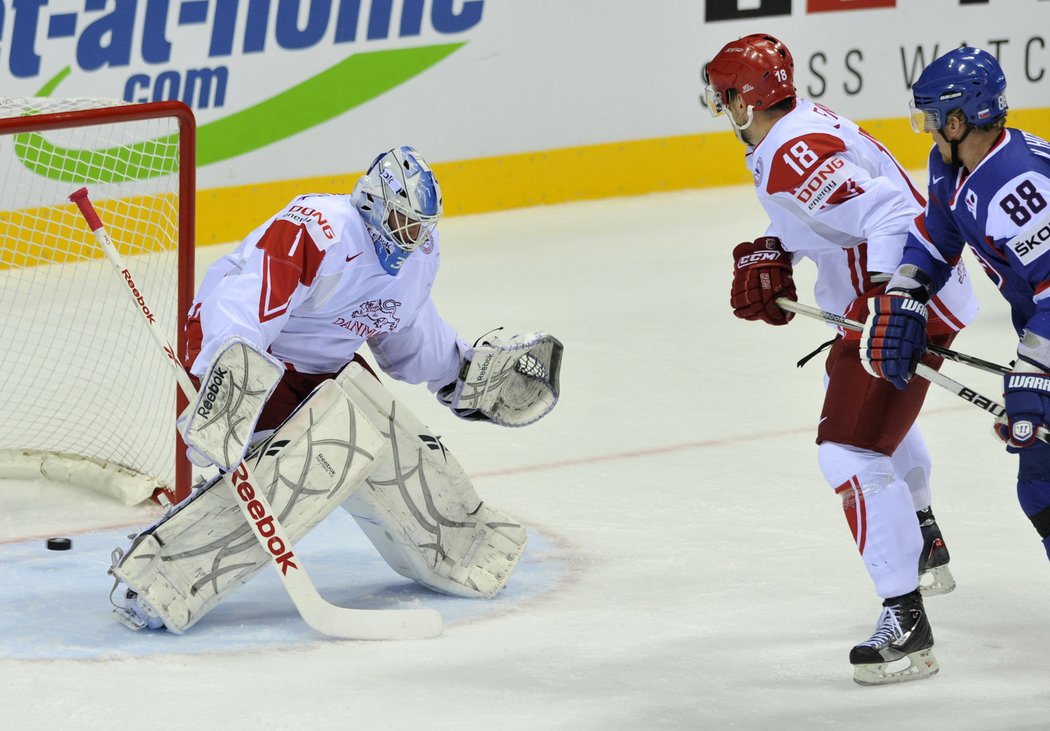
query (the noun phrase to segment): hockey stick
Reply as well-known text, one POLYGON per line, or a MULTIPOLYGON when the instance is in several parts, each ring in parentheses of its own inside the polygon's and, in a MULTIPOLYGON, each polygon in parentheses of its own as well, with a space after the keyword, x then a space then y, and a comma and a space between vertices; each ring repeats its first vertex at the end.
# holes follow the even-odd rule
MULTIPOLYGON (((368 640, 419 639, 439 636, 442 631, 442 617, 433 609, 387 610, 367 610, 347 608, 331 604, 322 597, 302 566, 293 561, 292 543, 262 491, 253 487, 253 479, 246 461, 242 460, 236 467, 223 475, 225 482, 258 541, 267 555, 299 613, 307 624, 320 633, 337 638, 368 640), (249 510, 248 503, 253 503, 254 516, 249 510), (267 535, 263 534, 261 525, 266 525, 267 535)), ((153 340, 166 354, 174 370, 178 384, 191 404, 197 400, 197 391, 172 347, 157 328, 150 308, 130 271, 113 244, 89 198, 87 188, 81 188, 69 196, 89 226, 114 269, 125 283, 134 305, 142 314, 153 340)))
MULTIPOLYGON (((928 381, 949 391, 977 407, 999 417, 1005 414, 1005 407, 996 401, 973 390, 921 362, 916 365, 915 373, 928 381)), ((784 298, 779 298, 775 301, 781 309, 841 326, 856 331, 863 331, 863 325, 856 321, 784 298)), ((1037 429, 1036 437, 1043 442, 1050 443, 1050 431, 1041 426, 1037 429)), ((1004 367, 980 361, 994 368, 993 372, 1000 373, 1009 372, 1004 367)), ((950 351, 946 351, 969 360, 972 357, 950 351)))
MULTIPOLYGON (((782 309, 804 315, 859 332, 863 330, 863 324, 840 315, 825 311, 784 298, 778 298, 777 304, 782 309)), ((1009 368, 1001 365, 930 343, 926 345, 929 351, 945 359, 974 367, 995 374, 1004 375, 1010 372, 1009 368)))

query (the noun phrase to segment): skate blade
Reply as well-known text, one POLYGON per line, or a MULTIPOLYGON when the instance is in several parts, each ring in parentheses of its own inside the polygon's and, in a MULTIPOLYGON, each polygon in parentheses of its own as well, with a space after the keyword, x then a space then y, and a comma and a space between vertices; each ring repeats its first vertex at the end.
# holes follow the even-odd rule
POLYGON ((912 653, 897 660, 884 663, 878 663, 854 665, 854 682, 866 686, 883 685, 921 679, 935 675, 939 670, 939 666, 932 653, 932 649, 926 649, 912 653))
POLYGON ((923 571, 919 574, 919 589, 922 597, 948 594, 956 588, 956 583, 948 565, 939 566, 930 568, 923 571))

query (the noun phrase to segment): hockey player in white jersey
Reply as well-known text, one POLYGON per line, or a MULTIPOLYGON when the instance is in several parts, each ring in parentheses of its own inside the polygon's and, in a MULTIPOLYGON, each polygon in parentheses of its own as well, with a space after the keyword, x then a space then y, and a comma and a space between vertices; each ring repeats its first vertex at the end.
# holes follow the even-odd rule
MULTIPOLYGON (((506 585, 527 543, 526 528, 479 498, 448 447, 386 391, 358 351, 366 343, 383 373, 405 382, 423 383, 460 418, 524 427, 547 414, 556 405, 562 345, 545 333, 488 339, 471 346, 439 315, 431 296, 440 258, 441 189, 429 166, 413 147, 399 147, 378 155, 350 195, 309 194, 297 197, 208 270, 189 315, 187 365, 200 382, 200 397, 180 417, 179 428, 195 462, 227 472, 244 458, 292 540, 297 540, 339 505, 351 513, 386 561, 399 573, 436 591, 467 597, 491 598, 506 585)), ((115 616, 127 626, 185 631, 270 560, 251 532, 231 494, 216 477, 119 550, 111 572, 122 587, 115 616)))
MULTIPOLYGON (((770 222, 763 236, 735 247, 731 304, 737 317, 785 326, 793 316, 776 305, 777 298, 797 299, 791 268, 806 258, 816 265, 815 301, 821 309, 863 321, 870 298, 881 293, 899 260, 911 221, 921 212, 924 199, 886 148, 851 121, 825 107, 795 95, 792 55, 782 42, 769 35, 755 34, 726 44, 704 68, 704 106, 715 116, 725 114, 738 138, 746 145, 745 161, 770 222)), ((853 647, 849 657, 858 684, 879 684, 926 677, 937 672, 932 634, 921 596, 951 591, 955 583, 948 569, 948 552, 931 510, 930 457, 915 422, 928 386, 921 379, 900 392, 866 374, 859 360, 859 334, 840 330, 826 358, 826 393, 817 433, 819 465, 828 484, 841 497, 844 513, 883 608, 872 638, 853 647)), ((959 263, 931 308, 930 339, 945 347, 977 311, 966 270, 959 263)))
POLYGON ((1007 125, 1006 77, 995 56, 981 48, 961 47, 945 54, 927 65, 913 86, 912 115, 914 131, 932 134, 934 144, 928 162, 931 198, 922 216, 917 219, 886 295, 878 300, 865 334, 863 353, 872 371, 900 388, 908 387, 917 359, 926 348, 924 304, 943 287, 968 244, 1008 304, 1018 341, 1012 372, 1004 377, 1005 416, 997 425, 997 433, 1006 442, 1007 450, 1018 454, 1017 497, 1050 558, 1050 446, 1036 438, 1036 428, 1050 424, 1050 245, 1050 142, 1007 125))

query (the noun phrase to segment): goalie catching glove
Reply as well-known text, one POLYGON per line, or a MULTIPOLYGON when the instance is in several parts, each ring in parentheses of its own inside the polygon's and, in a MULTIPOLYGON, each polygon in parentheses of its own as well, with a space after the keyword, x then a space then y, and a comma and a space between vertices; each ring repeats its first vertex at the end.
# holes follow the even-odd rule
POLYGON ((486 419, 501 426, 518 427, 533 423, 552 411, 559 398, 559 379, 563 346, 555 337, 541 332, 516 336, 504 341, 494 335, 480 340, 463 364, 458 380, 440 389, 437 395, 439 400, 464 419, 486 419))

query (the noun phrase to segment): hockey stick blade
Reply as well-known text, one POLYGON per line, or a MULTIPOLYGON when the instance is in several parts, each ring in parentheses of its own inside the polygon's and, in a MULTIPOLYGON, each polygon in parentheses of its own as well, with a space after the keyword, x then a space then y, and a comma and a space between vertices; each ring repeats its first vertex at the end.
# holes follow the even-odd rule
MULTIPOLYGON (((957 381, 922 363, 917 363, 915 373, 926 380, 947 390, 971 404, 997 417, 1005 415, 1005 408, 1002 404, 967 387, 957 381)), ((864 326, 856 321, 784 298, 777 298, 777 305, 782 309, 853 330, 862 331, 864 326)), ((1050 431, 1041 426, 1037 429, 1036 438, 1046 443, 1050 443, 1050 431)), ((1002 371, 993 371, 999 373, 1008 371, 1002 371)), ((961 354, 956 354, 968 358, 961 354)))
MULTIPOLYGON (((442 633, 443 623, 440 614, 433 609, 379 610, 352 609, 331 604, 322 597, 292 551, 292 543, 262 491, 253 488, 251 474, 245 461, 241 461, 237 468, 225 474, 223 480, 263 549, 302 618, 314 630, 331 637, 361 640, 404 640, 437 637, 442 633)), ((142 313, 144 322, 154 341, 165 353, 173 369, 179 386, 191 403, 196 402, 197 392, 186 370, 175 357, 175 351, 156 325, 152 312, 123 259, 117 251, 90 200, 86 188, 80 188, 68 197, 76 205, 120 279, 125 282, 134 307, 142 313)))

